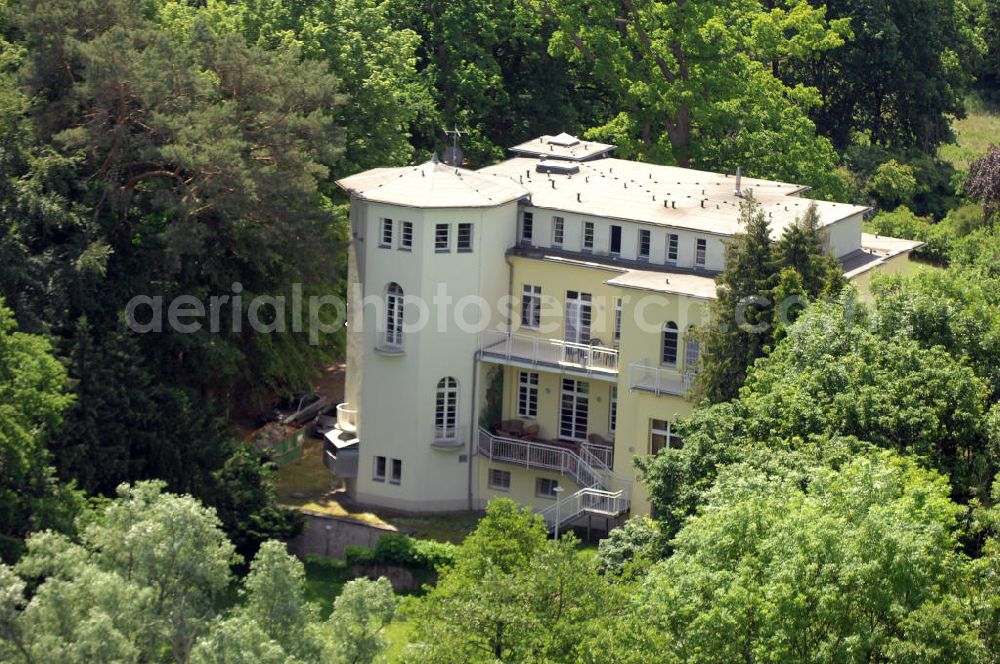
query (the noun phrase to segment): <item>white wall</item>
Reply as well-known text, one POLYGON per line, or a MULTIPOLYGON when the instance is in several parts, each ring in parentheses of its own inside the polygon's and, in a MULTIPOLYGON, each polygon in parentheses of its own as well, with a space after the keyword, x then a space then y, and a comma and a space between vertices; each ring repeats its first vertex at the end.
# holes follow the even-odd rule
MULTIPOLYGON (((362 350, 365 370, 359 413, 360 456, 356 498, 361 502, 414 510, 466 509, 468 503, 470 446, 475 430, 472 413, 474 358, 479 339, 475 332, 466 330, 456 321, 456 310, 464 308, 465 320, 473 327, 482 311, 475 303, 480 296, 492 305, 507 293, 508 279, 504 250, 513 244, 516 221, 516 201, 497 208, 422 210, 367 203, 367 228, 363 251, 366 256, 365 295, 382 298, 388 282, 398 282, 408 299, 404 322, 419 329, 404 331, 404 354, 391 357, 375 350, 377 308, 365 307, 362 350), (442 451, 433 447, 437 382, 447 376, 457 379, 459 388, 458 409, 461 449, 442 451), (414 222, 413 251, 379 247, 379 222, 383 217, 414 222), (402 483, 397 485, 372 480, 374 456, 402 459, 402 483), (437 254, 434 247, 434 226, 442 222, 451 226, 451 252, 437 254), (459 223, 473 223, 473 252, 459 253, 456 246, 459 223), (427 304, 426 315, 421 314, 422 305, 410 300, 413 297, 427 304)), ((491 308, 486 324, 495 325, 501 314, 491 308)))
POLYGON ((720 271, 724 264, 724 245, 722 236, 696 233, 688 230, 629 221, 612 220, 532 207, 525 207, 521 210, 533 213, 533 247, 552 248, 552 218, 557 215, 564 218, 564 240, 560 249, 572 252, 582 251, 584 222, 593 222, 595 229, 593 254, 600 256, 608 256, 610 252, 610 242, 611 226, 616 225, 622 227, 621 259, 638 260, 638 245, 639 229, 651 230, 650 264, 663 266, 666 262, 667 237, 670 233, 678 235, 678 259, 674 265, 683 268, 694 269, 696 239, 707 240, 706 270, 720 271))
POLYGON ((832 224, 825 229, 828 235, 828 248, 837 258, 841 258, 861 248, 861 239, 863 215, 858 214, 832 224))

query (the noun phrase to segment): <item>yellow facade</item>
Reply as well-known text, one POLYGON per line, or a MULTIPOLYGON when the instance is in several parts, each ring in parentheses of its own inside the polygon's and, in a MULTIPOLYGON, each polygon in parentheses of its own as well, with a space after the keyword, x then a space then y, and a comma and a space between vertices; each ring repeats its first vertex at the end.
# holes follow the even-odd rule
MULTIPOLYGON (((691 413, 693 405, 683 394, 655 393, 631 384, 637 374, 629 369, 634 365, 648 368, 679 384, 693 367, 685 366, 685 344, 690 327, 700 324, 706 303, 704 299, 615 286, 605 283, 623 272, 620 268, 600 264, 584 265, 553 258, 510 257, 512 308, 511 329, 517 336, 562 341, 566 334, 565 309, 568 292, 587 293, 592 297, 590 337, 599 345, 618 349, 618 372, 587 374, 572 369, 515 363, 498 368, 503 374, 502 420, 521 420, 525 426, 538 425, 537 439, 558 442, 560 435, 562 381, 567 378, 588 383, 587 432, 613 443, 614 488, 624 488, 631 495, 631 513, 648 514, 651 505, 636 472, 634 458, 650 454, 651 422, 657 420, 672 422, 691 413), (543 303, 538 328, 525 326, 520 316, 524 286, 540 286, 543 303), (519 412, 519 394, 522 373, 538 374, 536 416, 519 412), (663 326, 672 321, 679 330, 677 364, 666 368, 661 363, 663 326), (619 338, 615 338, 616 304, 621 303, 619 338), (612 430, 611 411, 613 398, 617 413, 612 430)), ((559 478, 568 495, 580 488, 570 477, 484 458, 479 464, 477 480, 481 504, 498 495, 544 510, 553 500, 536 495, 537 478, 559 478), (490 467, 512 472, 510 487, 502 490, 490 486, 490 467)), ((484 361, 485 372, 496 365, 484 361)))

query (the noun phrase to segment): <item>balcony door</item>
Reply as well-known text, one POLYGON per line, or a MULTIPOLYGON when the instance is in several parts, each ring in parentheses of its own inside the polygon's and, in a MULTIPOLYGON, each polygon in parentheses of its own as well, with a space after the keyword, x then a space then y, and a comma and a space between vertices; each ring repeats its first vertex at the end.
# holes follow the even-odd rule
POLYGON ((560 439, 582 442, 586 440, 589 409, 589 386, 587 382, 570 379, 562 379, 560 418, 560 439))
POLYGON ((568 291, 566 295, 565 312, 565 341, 573 343, 586 344, 590 342, 591 310, 591 294, 574 291, 568 291))

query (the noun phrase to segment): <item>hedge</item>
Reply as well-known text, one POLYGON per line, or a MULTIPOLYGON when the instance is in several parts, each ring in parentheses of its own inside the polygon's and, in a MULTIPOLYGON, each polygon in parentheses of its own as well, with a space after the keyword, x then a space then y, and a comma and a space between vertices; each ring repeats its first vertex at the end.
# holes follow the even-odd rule
POLYGON ((415 539, 403 534, 390 533, 382 536, 374 549, 368 547, 352 545, 345 547, 345 560, 349 565, 361 564, 391 565, 407 568, 433 570, 440 566, 453 564, 456 545, 436 541, 415 539))

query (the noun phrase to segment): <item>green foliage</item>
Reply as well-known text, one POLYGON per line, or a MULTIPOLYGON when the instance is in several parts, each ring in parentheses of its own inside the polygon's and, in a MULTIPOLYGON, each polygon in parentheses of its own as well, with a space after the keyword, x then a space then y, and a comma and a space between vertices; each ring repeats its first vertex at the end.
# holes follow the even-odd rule
POLYGON ((614 139, 622 157, 731 170, 736 163, 759 176, 809 181, 818 185, 828 180, 837 160, 828 141, 818 138, 806 111, 821 101, 816 89, 784 83, 778 73, 784 63, 807 61, 842 44, 851 31, 846 20, 827 22, 824 10, 803 2, 769 6, 749 1, 665 3, 583 2, 529 2, 534 11, 557 24, 548 51, 575 63, 613 96, 612 112, 586 135, 592 139, 614 139))
POLYGON ((382 633, 395 614, 396 603, 391 584, 384 576, 376 581, 356 579, 347 583, 334 603, 334 610, 329 619, 321 628, 324 639, 322 660, 334 664, 364 664, 374 661, 387 645, 382 633))
POLYGON ((641 661, 655 651, 658 661, 712 662, 729 661, 807 662, 922 661, 977 662, 986 658, 979 618, 968 604, 968 561, 956 551, 958 506, 950 501, 947 480, 934 472, 921 469, 915 461, 884 452, 857 456, 836 469, 817 468, 804 479, 740 464, 723 469, 699 513, 689 520, 674 540, 674 555, 653 567, 639 595, 608 633, 613 637, 590 644, 607 661, 641 661))
POLYGON ((45 446, 59 430, 62 414, 72 400, 64 391, 66 371, 53 356, 51 346, 43 338, 18 331, 16 322, 0 296, 0 560, 14 560, 20 552, 23 539, 33 530, 51 528, 70 530, 74 514, 79 508, 79 500, 68 488, 59 484, 54 477, 50 465, 52 459, 45 446))
POLYGON ((909 204, 918 191, 918 184, 912 167, 892 159, 878 166, 868 183, 869 190, 877 199, 882 208, 895 208, 901 205, 909 204))
POLYGON ((374 563, 375 555, 374 549, 360 545, 346 545, 344 552, 345 560, 348 565, 365 565, 374 563))
POLYGON ((783 336, 785 326, 794 320, 803 302, 811 298, 838 293, 845 283, 840 263, 828 253, 815 206, 810 206, 804 216, 785 229, 777 243, 772 243, 770 224, 759 204, 751 197, 741 205, 741 223, 744 230, 726 244, 725 268, 716 279, 717 295, 710 305, 710 317, 696 332, 704 351, 695 386, 695 394, 714 402, 722 402, 734 397, 745 380, 746 372, 755 360, 768 354, 775 338, 783 336))
POLYGON ((790 63, 789 79, 820 89, 824 103, 813 108, 811 115, 824 135, 829 136, 838 150, 844 150, 861 134, 872 144, 898 148, 915 147, 929 154, 949 136, 949 115, 962 115, 964 91, 971 81, 971 68, 977 57, 978 44, 968 22, 964 4, 950 0, 913 0, 890 2, 866 0, 831 0, 824 5, 831 20, 849 19, 854 37, 813 59, 790 63))
MULTIPOLYGON (((150 482, 120 488, 119 498, 107 504, 95 518, 87 520, 81 529, 79 543, 47 530, 34 534, 27 541, 27 552, 15 569, 21 579, 40 584, 32 597, 13 600, 24 609, 7 614, 8 633, 18 634, 15 641, 23 661, 131 661, 172 659, 185 662, 193 642, 203 632, 214 608, 214 598, 229 584, 230 566, 235 560, 233 547, 226 539, 214 514, 190 497, 162 494, 162 483, 150 482)), ((16 591, 18 583, 7 573, 8 587, 16 591)))
POLYGON ((387 580, 350 582, 344 589, 329 620, 321 623, 316 606, 306 601, 303 564, 286 553, 284 544, 272 541, 261 546, 239 591, 243 601, 224 615, 217 615, 218 598, 231 582, 230 568, 238 558, 213 512, 191 497, 163 494, 161 481, 120 487, 119 497, 103 504, 81 521, 79 542, 49 531, 34 533, 27 542, 27 552, 14 569, 0 564, 0 657, 3 661, 119 662, 194 662, 198 663, 261 662, 296 664, 319 661, 340 662, 371 662, 384 647, 378 632, 391 619, 396 603, 387 580))
POLYGON ((541 518, 507 500, 492 500, 478 528, 457 548, 454 565, 442 569, 439 584, 410 606, 409 617, 415 624, 414 639, 408 649, 408 659, 441 662, 520 661, 572 661, 583 654, 579 638, 615 611, 621 600, 619 592, 591 567, 581 563, 575 553, 575 543, 570 536, 560 541, 548 540, 541 518))
POLYGON ((662 535, 656 522, 647 517, 632 517, 621 526, 612 530, 606 539, 600 541, 598 547, 598 560, 599 568, 603 573, 621 574, 657 560, 662 557, 665 547, 662 535))
MULTIPOLYGON (((755 363, 737 400, 698 410, 678 430, 685 443, 682 448, 665 450, 640 464, 666 534, 671 536, 700 505, 721 467, 759 456, 762 463, 777 454, 784 466, 831 463, 871 444, 921 458, 950 477, 956 499, 983 496, 999 464, 986 421, 990 389, 969 365, 938 344, 946 312, 927 318, 921 311, 893 313, 896 306, 907 306, 901 299, 887 300, 872 313, 851 297, 838 302, 816 303, 807 309, 769 356, 755 363), (817 437, 838 442, 817 447, 817 437), (913 339, 901 333, 911 325, 913 339)), ((953 307, 962 313, 953 321, 960 340, 946 341, 957 353, 982 358, 984 352, 968 334, 974 329, 987 349, 993 348, 995 331, 985 331, 981 322, 994 320, 994 312, 961 302, 961 295, 953 295, 953 307)), ((991 362, 980 360, 979 370, 993 378, 991 362)), ((938 307, 930 301, 922 310, 933 313, 938 307)))

